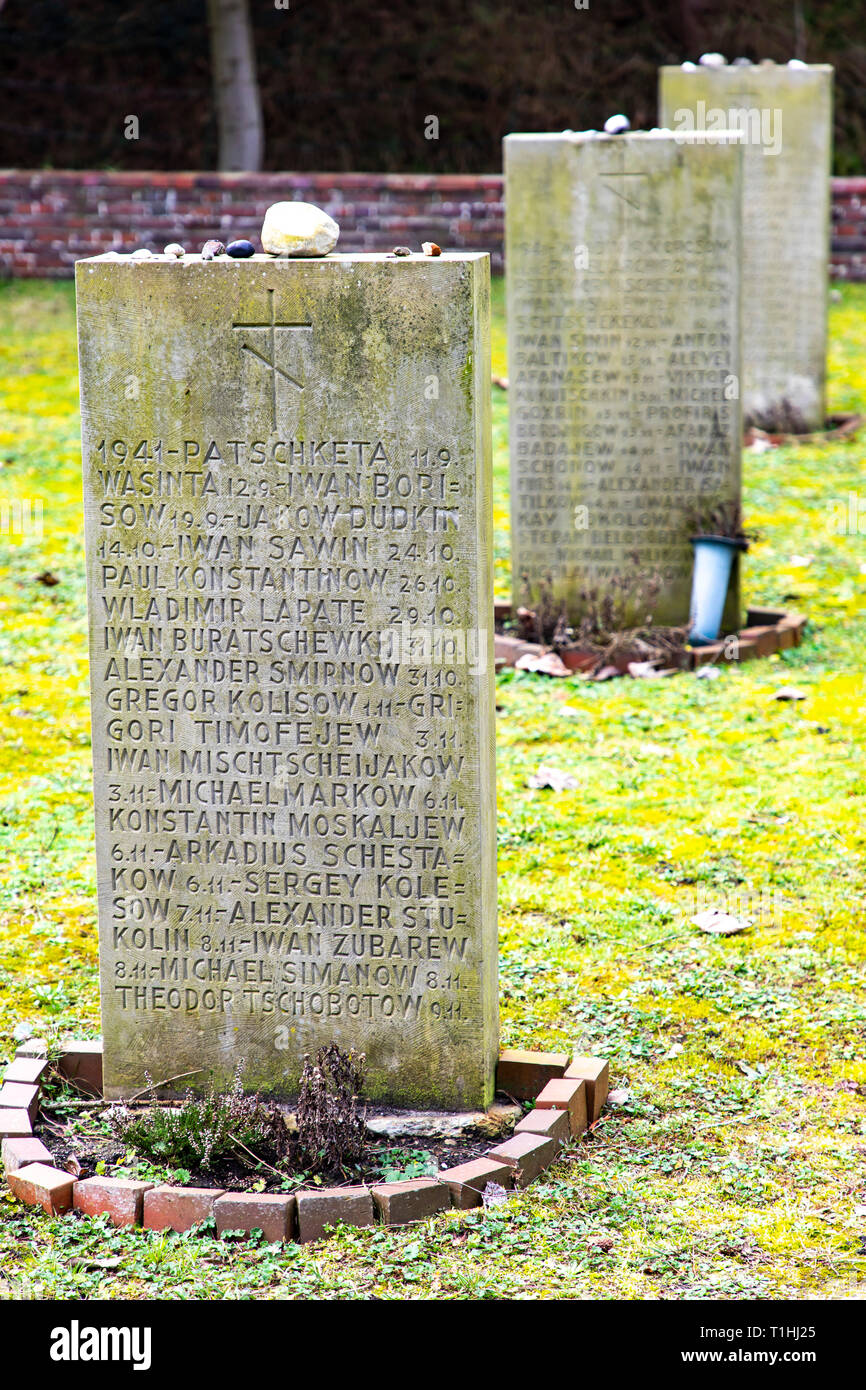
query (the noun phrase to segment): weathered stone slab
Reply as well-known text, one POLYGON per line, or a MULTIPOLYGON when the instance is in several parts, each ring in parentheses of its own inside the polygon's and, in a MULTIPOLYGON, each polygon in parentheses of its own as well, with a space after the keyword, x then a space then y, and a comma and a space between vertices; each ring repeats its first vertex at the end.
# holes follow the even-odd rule
POLYGON ((310 261, 95 258, 77 265, 90 630, 105 1094, 116 1098, 164 1078, 226 1088, 242 1058, 244 1086, 283 1095, 295 1092, 304 1055, 333 1040, 367 1053, 370 1096, 399 1104, 480 1110, 492 1099, 497 1043, 489 377, 489 261, 485 254, 436 257, 336 256, 310 261))
MULTIPOLYGON (((642 624, 650 613, 657 623, 685 624, 689 618, 694 508, 740 498, 739 295, 741 153, 733 140, 710 146, 654 131, 616 135, 564 133, 505 137, 505 167, 513 586, 515 602, 538 601, 540 587, 549 575, 556 609, 563 605, 572 623, 595 612, 619 627, 642 624)), ((734 574, 725 621, 736 627, 739 582, 734 574)))
POLYGON ((764 64, 688 70, 674 66, 660 69, 660 123, 677 131, 697 127, 711 133, 723 124, 741 129, 745 133, 743 215, 743 399, 746 422, 771 430, 812 430, 824 427, 826 408, 827 266, 829 257, 833 69, 828 65, 795 66, 764 64))

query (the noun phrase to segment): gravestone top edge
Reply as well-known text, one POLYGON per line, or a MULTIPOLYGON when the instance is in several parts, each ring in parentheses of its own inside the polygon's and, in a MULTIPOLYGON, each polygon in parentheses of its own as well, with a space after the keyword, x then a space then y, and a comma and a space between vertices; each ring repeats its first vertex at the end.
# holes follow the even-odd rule
POLYGON ((769 78, 783 74, 791 81, 802 81, 807 76, 817 74, 834 74, 836 68, 831 64, 808 64, 802 67, 789 67, 786 63, 772 64, 765 64, 756 63, 749 66, 737 66, 730 64, 723 67, 714 67, 698 65, 691 67, 684 67, 680 64, 661 64, 658 70, 663 73, 680 73, 685 77, 699 76, 719 81, 729 80, 742 81, 752 77, 769 78))
MULTIPOLYGON (((510 133, 503 138, 503 145, 559 142, 590 146, 602 145, 614 148, 630 142, 689 144, 710 143, 695 137, 703 136, 704 132, 675 131, 671 128, 659 128, 651 130, 631 130, 618 134, 610 134, 593 130, 575 131, 510 133)), ((735 130, 713 132, 715 143, 742 144, 743 140, 742 132, 735 130)))
POLYGON ((338 264, 342 265, 378 263, 403 266, 432 265, 443 262, 474 263, 489 259, 490 253, 486 251, 463 251, 443 252, 438 256, 426 256, 420 251, 399 258, 392 253, 373 252, 359 253, 331 253, 323 257, 276 256, 260 252, 243 260, 225 256, 204 261, 199 252, 189 252, 177 258, 157 253, 146 259, 137 258, 131 253, 109 252, 94 256, 76 259, 75 266, 108 265, 131 265, 141 268, 153 267, 206 266, 230 270, 234 273, 243 273, 244 268, 255 267, 318 266, 324 264, 338 264))

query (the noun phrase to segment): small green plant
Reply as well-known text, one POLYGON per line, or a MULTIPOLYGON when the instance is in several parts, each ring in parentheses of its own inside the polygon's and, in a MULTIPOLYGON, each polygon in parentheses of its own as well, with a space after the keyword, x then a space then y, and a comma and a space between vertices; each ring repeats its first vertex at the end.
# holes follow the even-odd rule
POLYGON ((245 1154, 258 1158, 281 1159, 288 1153, 290 1141, 284 1117, 276 1105, 267 1105, 256 1095, 244 1095, 238 1068, 231 1092, 218 1095, 213 1088, 202 1098, 188 1092, 182 1103, 176 1107, 156 1106, 139 1112, 123 1106, 113 1107, 108 1113, 107 1120, 112 1133, 139 1154, 155 1162, 181 1169, 209 1169, 216 1161, 245 1154))
POLYGON ((407 1150, 397 1147, 388 1147, 380 1150, 377 1156, 380 1180, 387 1182, 402 1181, 420 1177, 435 1176, 438 1171, 438 1166, 435 1156, 429 1151, 419 1149, 407 1150))
POLYGON ((758 533, 745 529, 741 505, 738 499, 730 499, 710 505, 695 506, 688 511, 688 527, 696 536, 713 536, 746 542, 758 541, 758 533))

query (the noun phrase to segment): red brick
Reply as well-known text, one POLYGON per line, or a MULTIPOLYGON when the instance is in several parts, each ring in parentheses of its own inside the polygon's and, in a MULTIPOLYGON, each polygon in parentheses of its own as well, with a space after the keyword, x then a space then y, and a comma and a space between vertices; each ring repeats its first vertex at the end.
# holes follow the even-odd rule
POLYGON ((489 1150, 488 1155, 491 1159, 507 1163, 512 1168, 514 1185, 520 1188, 525 1188, 556 1159, 559 1146, 554 1139, 535 1135, 530 1133, 522 1133, 489 1150))
POLYGON ((32 1125, 26 1110, 20 1109, 2 1109, 0 1113, 0 1139, 8 1137, 28 1137, 32 1135, 32 1125))
POLYGON ((758 640, 752 636, 743 636, 737 632, 730 638, 728 644, 730 655, 728 659, 732 661, 741 662, 755 658, 758 654, 758 640))
POLYGON ((390 1226, 403 1225, 422 1220, 450 1207, 451 1203, 449 1190, 435 1178, 422 1178, 381 1184, 372 1187, 372 1195, 383 1224, 390 1226))
POLYGON ((779 648, 779 634, 775 625, 771 626, 764 625, 745 628, 739 632, 739 642, 748 641, 753 642, 755 655, 759 657, 765 657, 774 654, 779 648))
POLYGON ((39 1163, 53 1166, 53 1156, 44 1144, 35 1136, 16 1138, 11 1137, 2 1139, 2 1164, 6 1173, 30 1164, 39 1163))
POLYGON ((37 1162, 7 1173, 7 1182, 14 1195, 26 1204, 40 1206, 48 1215, 64 1213, 73 1208, 73 1178, 70 1174, 47 1164, 37 1162))
POLYGON ((581 1079, 586 1083, 588 1120, 591 1125, 598 1119, 607 1097, 609 1086, 609 1069, 607 1060, 589 1056, 574 1057, 565 1074, 569 1078, 581 1079))
POLYGON ((777 626, 781 620, 787 616, 786 610, 768 608, 764 607, 751 607, 747 609, 746 620, 746 630, 754 627, 777 626))
POLYGON ((793 645, 797 646, 801 645, 804 631, 807 620, 805 615, 799 614, 795 612, 789 612, 781 621, 778 626, 781 632, 789 632, 793 634, 793 645))
POLYGON ((495 1183, 507 1189, 513 1185, 513 1171, 511 1165, 500 1160, 496 1161, 489 1156, 469 1161, 450 1169, 440 1171, 439 1180, 450 1192, 451 1206, 460 1209, 467 1209, 481 1204, 486 1183, 495 1183))
POLYGON ((559 1109, 539 1109, 535 1108, 523 1117, 515 1126, 514 1134, 529 1133, 551 1138, 560 1143, 568 1142, 571 1135, 570 1119, 567 1111, 559 1109))
POLYGON ((296 1215, 296 1201, 294 1195, 282 1194, 229 1192, 218 1198, 214 1206, 217 1233, 221 1235, 227 1231, 242 1231, 248 1233, 260 1229, 265 1239, 270 1245, 290 1241, 294 1238, 296 1215))
POLYGON ((549 1080, 562 1077, 569 1062, 568 1054, 560 1054, 512 1050, 501 1053, 498 1061, 496 1081, 497 1088, 518 1099, 529 1099, 534 1100, 549 1080))
POLYGON ((74 1208, 87 1215, 94 1216, 108 1214, 114 1226, 137 1226, 142 1224, 144 1194, 154 1186, 150 1183, 114 1177, 96 1176, 74 1182, 73 1195, 74 1208))
POLYGON ((35 1085, 20 1084, 15 1082, 6 1082, 0 1086, 0 1110, 8 1110, 19 1109, 26 1112, 32 1123, 38 1114, 40 1088, 35 1085))
POLYGON ((571 1136, 582 1134, 587 1129, 587 1098, 585 1082, 581 1079, 562 1078, 549 1081, 536 1100, 536 1108, 540 1110, 554 1110, 565 1111, 569 1118, 571 1136))
POLYGON ((159 1186, 151 1188, 144 1193, 143 1214, 143 1226, 147 1229, 160 1230, 171 1229, 181 1233, 214 1216, 214 1203, 223 1193, 221 1189, 185 1187, 159 1186))
POLYGON ((305 1242, 318 1239, 325 1235, 325 1227, 342 1223, 352 1226, 368 1226, 375 1223, 375 1215, 370 1190, 365 1186, 300 1191, 297 1195, 298 1241, 305 1242))
POLYGON ((79 1089, 87 1093, 101 1096, 103 1087, 103 1050, 102 1041, 98 1040, 76 1041, 68 1045, 58 1062, 58 1068, 62 1075, 79 1089))
POLYGON ((3 1083, 15 1083, 29 1085, 38 1085, 48 1065, 47 1060, 39 1057, 17 1056, 14 1060, 8 1064, 3 1079, 3 1083))

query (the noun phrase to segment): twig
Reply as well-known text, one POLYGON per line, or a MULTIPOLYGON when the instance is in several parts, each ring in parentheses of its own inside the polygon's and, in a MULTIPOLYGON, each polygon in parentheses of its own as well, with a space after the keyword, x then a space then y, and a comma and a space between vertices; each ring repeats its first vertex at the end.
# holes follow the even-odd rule
POLYGON ((277 1176, 284 1179, 287 1175, 257 1155, 251 1150, 236 1136, 232 1135, 231 1137, 234 1143, 258 1163, 264 1166, 277 1176))
POLYGON ((204 1069, 196 1069, 187 1072, 174 1075, 164 1079, 157 1083, 152 1083, 138 1092, 127 1098, 127 1103, 133 1102, 149 1092, 155 1091, 172 1082, 187 1077, 200 1074, 204 1069))

